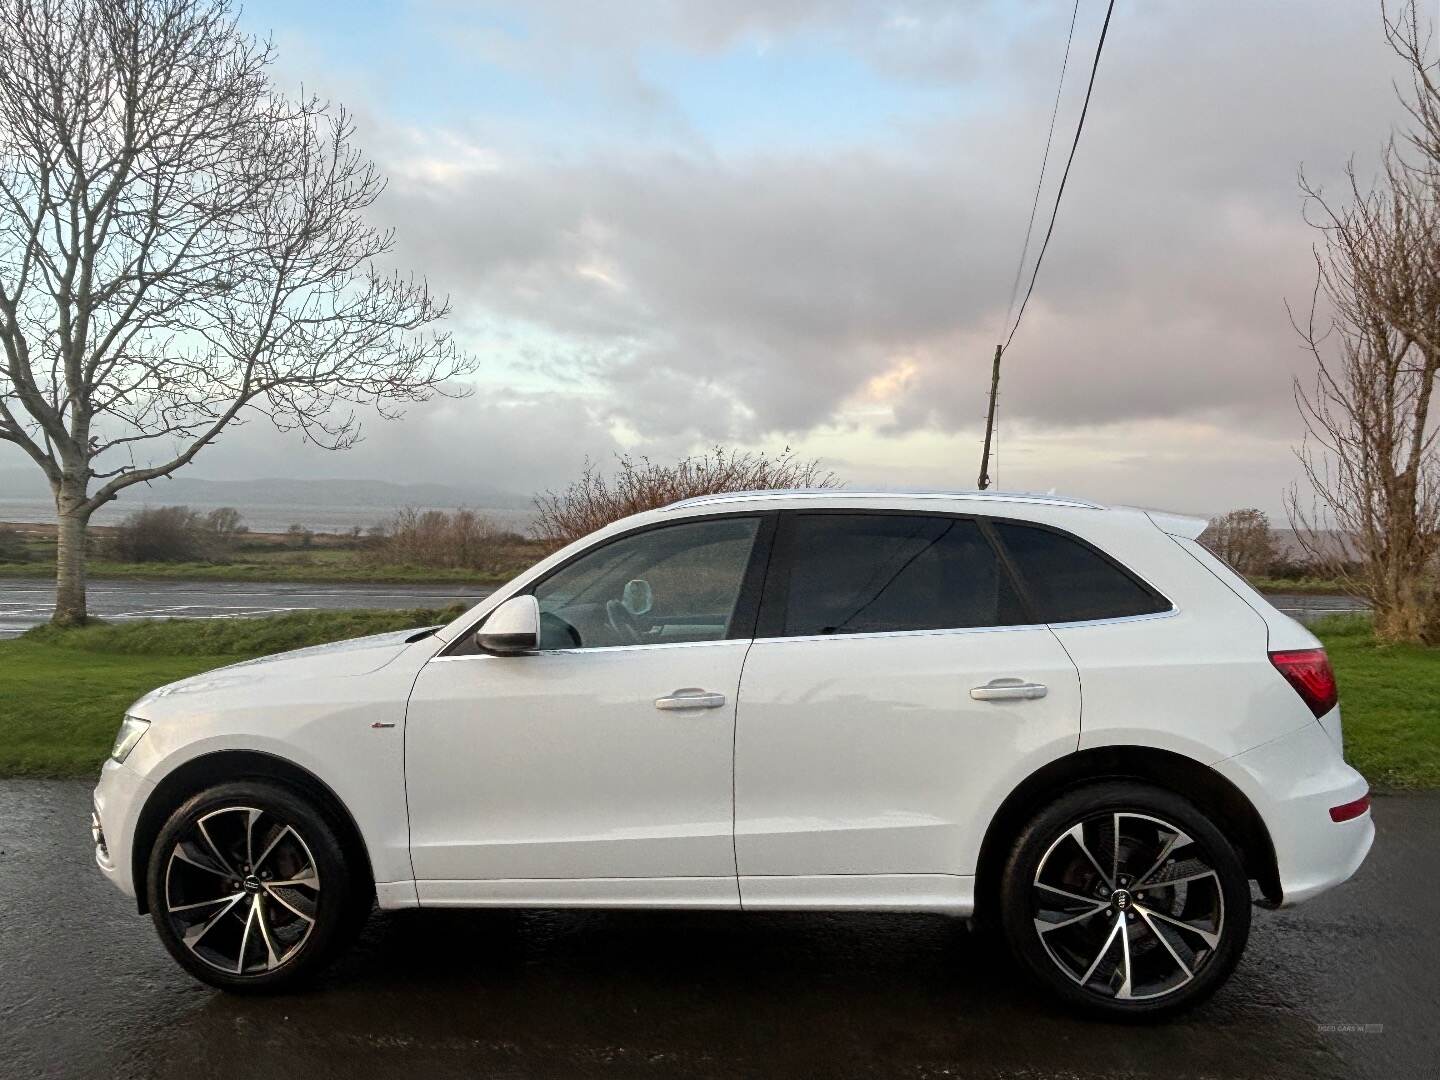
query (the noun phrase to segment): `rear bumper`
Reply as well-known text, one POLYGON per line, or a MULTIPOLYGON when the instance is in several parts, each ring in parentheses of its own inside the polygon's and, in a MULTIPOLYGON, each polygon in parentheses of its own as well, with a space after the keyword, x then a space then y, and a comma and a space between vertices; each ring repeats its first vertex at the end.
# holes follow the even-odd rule
POLYGON ((1274 845, 1283 906, 1298 904, 1347 880, 1358 870, 1372 846, 1375 830, 1370 811, 1338 824, 1330 818, 1330 809, 1363 797, 1369 788, 1365 778, 1344 762, 1338 746, 1320 723, 1312 723, 1290 734, 1212 766, 1246 794, 1264 821, 1274 845))
POLYGON ((151 783, 127 767, 108 759, 102 768, 100 780, 94 792, 94 821, 91 829, 97 829, 95 855, 96 863, 116 887, 127 896, 135 898, 138 885, 133 879, 131 854, 136 826, 141 810, 153 787, 151 783))

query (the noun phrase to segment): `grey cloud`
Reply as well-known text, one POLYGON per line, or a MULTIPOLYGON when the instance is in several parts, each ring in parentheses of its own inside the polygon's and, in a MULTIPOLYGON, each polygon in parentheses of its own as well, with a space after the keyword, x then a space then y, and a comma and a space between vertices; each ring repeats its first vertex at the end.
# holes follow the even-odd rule
POLYGON ((215 445, 201 452, 191 470, 193 475, 216 479, 286 476, 382 477, 397 482, 434 482, 521 495, 568 483, 585 457, 607 461, 619 448, 592 403, 579 396, 560 394, 523 394, 483 387, 472 397, 457 399, 438 398, 410 407, 402 419, 393 422, 366 414, 363 442, 341 454, 303 444, 297 436, 276 433, 263 422, 232 429, 215 445))
MULTIPOLYGON (((973 429, 982 415, 985 384, 1039 161, 1069 5, 1029 4, 1006 34, 996 22, 1013 6, 761 0, 602 5, 582 0, 534 0, 532 46, 481 41, 511 66, 552 64, 572 93, 588 79, 618 109, 615 141, 565 149, 477 124, 470 138, 497 151, 498 166, 438 182, 396 170, 417 148, 373 118, 361 130, 395 178, 377 213, 399 229, 396 262, 456 297, 456 326, 469 338, 508 338, 523 362, 561 386, 579 375, 595 394, 444 403, 415 409, 403 425, 370 424, 369 441, 347 456, 291 458, 288 442, 272 458, 309 469, 395 475, 395 466, 438 480, 450 469, 496 470, 523 490, 563 481, 586 452, 606 456, 617 420, 667 452, 699 439, 782 440, 835 421, 872 380, 891 374, 889 431, 973 429), (998 78, 959 118, 898 118, 889 137, 846 149, 805 145, 726 156, 686 133, 669 153, 625 137, 627 117, 669 117, 669 106, 630 66, 636 49, 659 41, 701 54, 747 39, 805 34, 844 44, 880 68, 919 79, 998 78), (570 64, 581 49, 600 55, 589 67, 570 64)), ((1297 431, 1289 382, 1300 361, 1282 302, 1308 299, 1311 237, 1300 220, 1294 173, 1300 164, 1332 177, 1353 151, 1365 161, 1400 115, 1372 3, 1157 1, 1118 7, 1085 136, 1038 289, 1008 362, 1001 409, 1007 420, 1045 431, 1166 418, 1197 420, 1285 440, 1297 431)), ((1099 5, 1085 4, 1050 176, 1058 175, 1086 72, 1099 5)), ((255 474, 271 443, 252 426, 201 458, 196 470, 255 474)), ((1142 467, 1076 470, 1088 491, 1124 498, 1142 467)), ((438 6, 431 15, 463 21, 458 8, 438 6)))
MULTIPOLYGON (((742 157, 648 152, 619 145, 561 162, 525 153, 451 188, 396 183, 386 209, 403 223, 400 258, 454 289, 465 311, 525 322, 577 343, 591 379, 614 390, 609 412, 647 436, 750 439, 798 433, 834 420, 842 405, 902 360, 910 371, 893 396, 894 429, 967 429, 980 417, 990 350, 999 333, 1046 119, 1055 56, 1035 53, 1022 75, 1036 89, 961 120, 909 124, 887 148, 779 151, 742 157)), ((1279 430, 1294 427, 1289 382, 1299 358, 1282 302, 1308 297, 1310 236, 1300 220, 1294 173, 1301 160, 1333 175, 1349 153, 1374 148, 1397 115, 1375 13, 1356 6, 1262 5, 1154 4, 1119 13, 1093 110, 1034 301, 1011 355, 1005 390, 1006 414, 1053 426, 1224 414, 1279 430)), ((815 5, 763 5, 777 27, 817 17, 815 5)), ((1062 162, 1073 109, 1062 120, 1054 156, 1062 162)), ((724 37, 714 26, 696 41, 724 37)), ((738 7, 728 25, 747 25, 738 7)))

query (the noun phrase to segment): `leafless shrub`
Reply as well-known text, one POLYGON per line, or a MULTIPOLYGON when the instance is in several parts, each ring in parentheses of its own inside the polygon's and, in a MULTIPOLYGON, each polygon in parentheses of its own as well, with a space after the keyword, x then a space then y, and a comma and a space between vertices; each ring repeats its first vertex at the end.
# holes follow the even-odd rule
POLYGON ((238 510, 232 507, 221 507, 210 511, 204 517, 201 523, 201 529, 213 550, 227 554, 233 551, 240 543, 249 530, 238 510))
POLYGON ((451 512, 406 508, 399 511, 380 527, 372 530, 365 549, 367 558, 376 564, 433 568, 466 569, 493 575, 515 572, 533 560, 535 545, 519 534, 501 528, 485 516, 469 509, 462 509, 451 512))
POLYGON ((28 562, 31 557, 31 552, 22 533, 10 527, 0 527, 0 563, 15 563, 28 562))
POLYGON ((696 496, 730 492, 799 488, 834 488, 841 482, 817 461, 798 458, 788 446, 777 456, 718 447, 670 464, 655 463, 645 456, 618 455, 613 474, 607 477, 594 462, 587 459, 580 478, 560 492, 546 491, 534 499, 537 512, 532 532, 547 548, 556 549, 620 518, 696 496))
POLYGON ((204 515, 185 506, 144 507, 133 512, 113 531, 105 547, 105 552, 121 562, 178 562, 223 560, 232 553, 239 538, 246 530, 237 511, 232 508, 221 508, 204 515))
POLYGON ((1248 508, 1234 510, 1211 519, 1201 540, 1211 551, 1240 573, 1252 576, 1268 573, 1277 558, 1277 551, 1267 515, 1258 509, 1248 508))

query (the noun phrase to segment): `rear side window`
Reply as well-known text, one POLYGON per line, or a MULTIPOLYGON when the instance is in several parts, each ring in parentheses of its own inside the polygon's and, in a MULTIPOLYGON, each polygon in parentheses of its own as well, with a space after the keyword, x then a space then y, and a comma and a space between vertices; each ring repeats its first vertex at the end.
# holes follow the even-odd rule
POLYGON ((929 515, 797 514, 791 519, 788 567, 782 571, 787 599, 781 635, 798 636, 945 629, 1017 624, 1024 621, 1014 589, 990 544, 974 521, 929 515))
POLYGON ((998 522, 993 526, 1004 544, 1036 609, 1036 618, 1052 623, 1139 616, 1170 610, 1171 605, 1107 557, 1070 536, 1049 529, 998 522))

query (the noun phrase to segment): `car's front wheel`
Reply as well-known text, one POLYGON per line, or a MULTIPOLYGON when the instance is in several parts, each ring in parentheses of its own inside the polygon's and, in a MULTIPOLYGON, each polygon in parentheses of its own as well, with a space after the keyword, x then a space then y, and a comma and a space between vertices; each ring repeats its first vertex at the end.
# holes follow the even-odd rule
POLYGON ((1040 811, 1022 832, 1007 864, 1001 886, 1002 923, 1010 946, 1039 981, 1060 997, 1091 1012, 1117 1018, 1154 1018, 1194 1005, 1214 991, 1230 975, 1246 944, 1250 922, 1250 886, 1238 853, 1212 821, 1190 801, 1170 791, 1142 783, 1115 781, 1074 789, 1040 811))
POLYGON ((224 783, 199 793, 177 808, 162 828, 150 856, 147 879, 149 907, 163 943, 180 964, 199 980, 230 991, 271 990, 294 984, 315 973, 329 959, 368 908, 356 884, 333 825, 311 801, 288 787, 263 780, 224 783))

